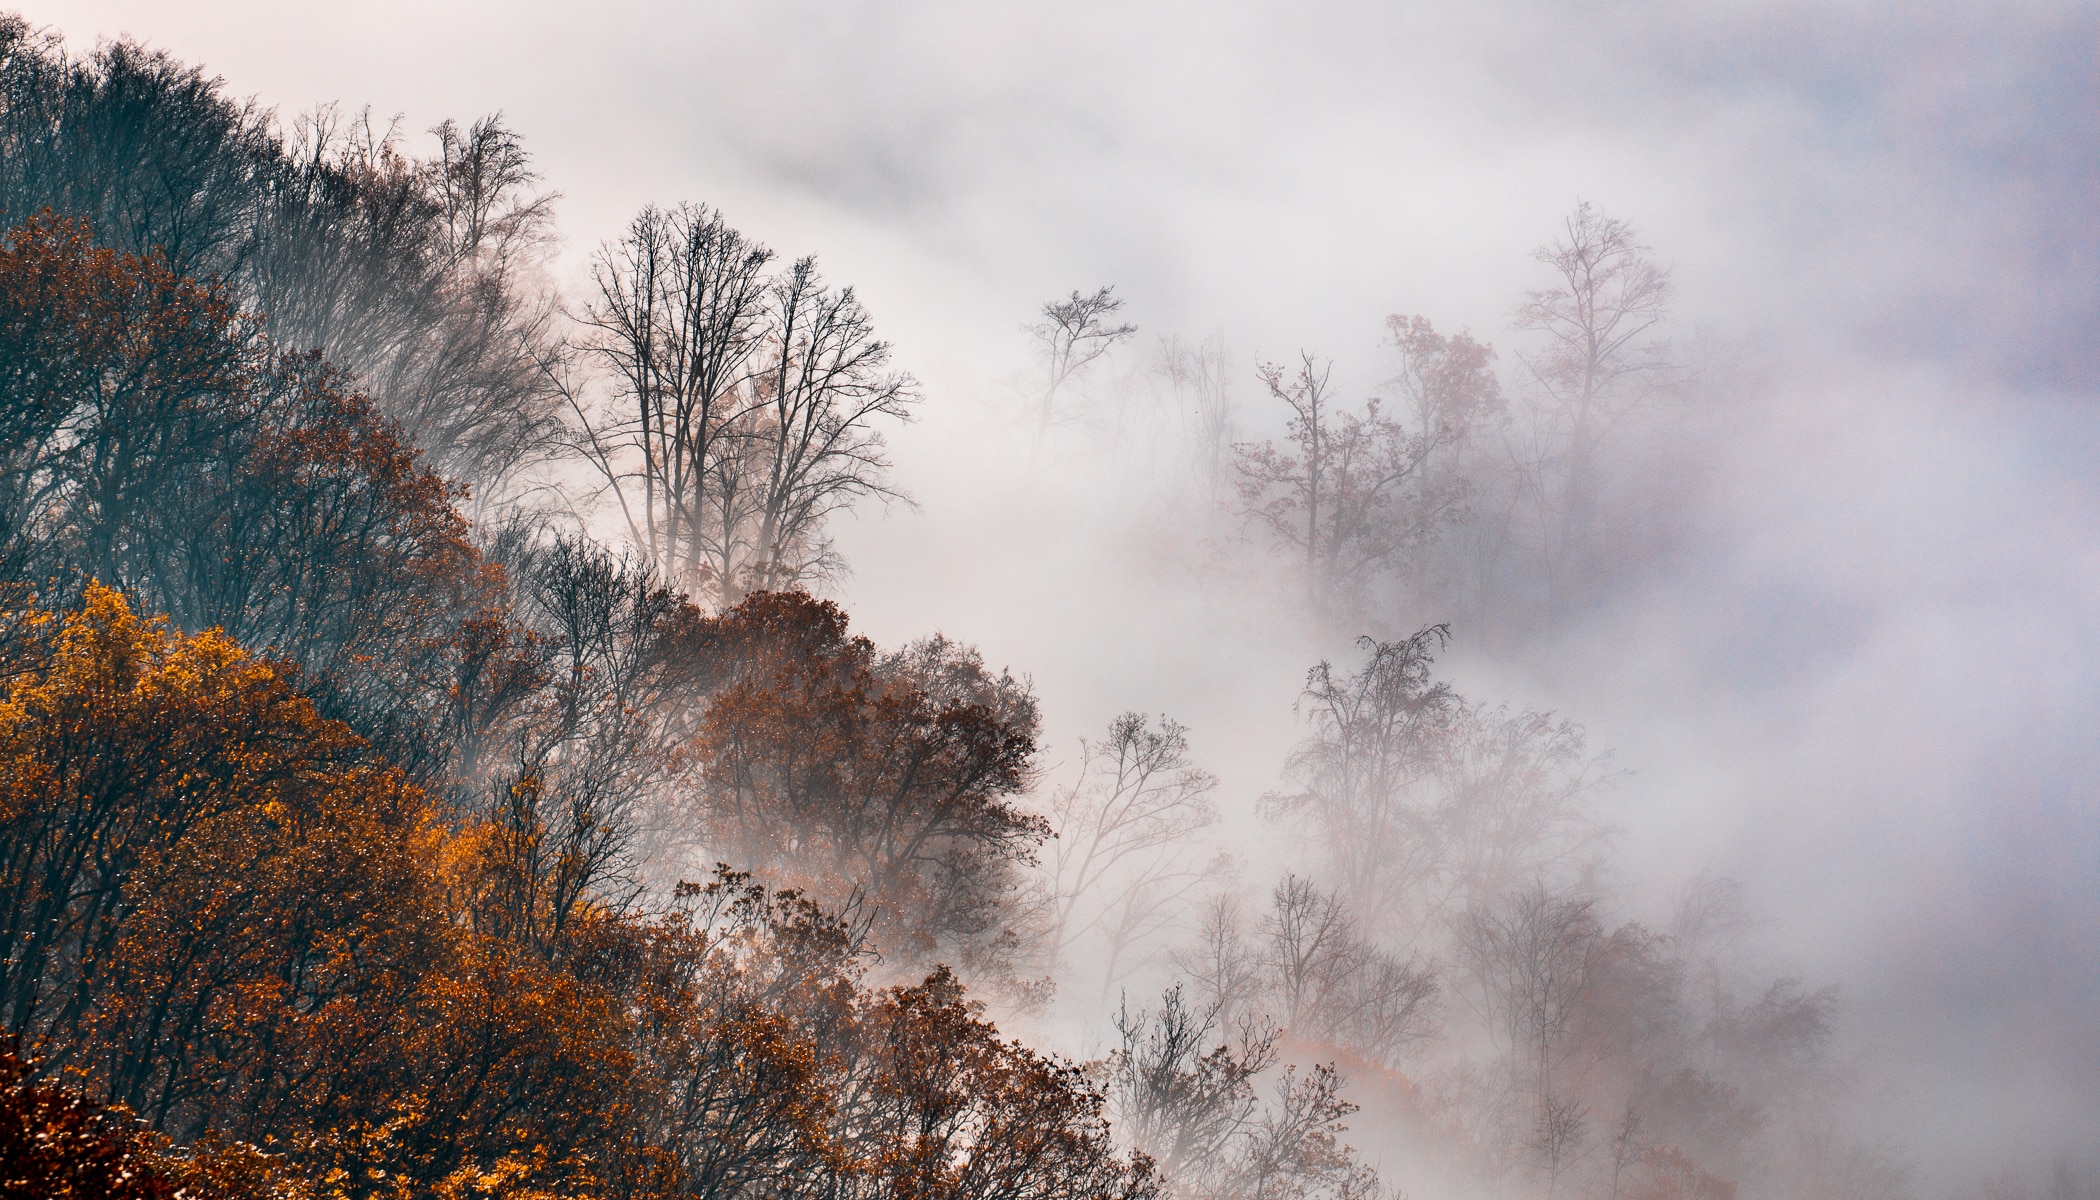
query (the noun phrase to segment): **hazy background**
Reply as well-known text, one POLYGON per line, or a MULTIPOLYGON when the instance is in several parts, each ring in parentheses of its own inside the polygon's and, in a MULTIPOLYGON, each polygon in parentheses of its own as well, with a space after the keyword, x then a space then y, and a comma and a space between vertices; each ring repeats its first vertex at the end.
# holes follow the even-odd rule
POLYGON ((288 114, 328 100, 401 115, 414 147, 437 120, 503 110, 560 192, 565 281, 644 203, 702 199, 784 253, 816 252, 833 280, 854 283, 927 392, 921 421, 893 438, 900 478, 921 508, 863 515, 842 540, 857 571, 843 595, 861 625, 886 643, 940 628, 1035 676, 1054 737, 1093 731, 1123 707, 1168 712, 1188 723, 1240 832, 1295 737, 1290 702, 1310 660, 1332 652, 1259 599, 1183 568, 1200 523, 1177 524, 1132 459, 1076 444, 1030 476, 1017 385, 1030 360, 1021 326, 1050 297, 1114 282, 1142 331, 1097 383, 1145 365, 1156 334, 1221 334, 1241 358, 1236 388, 1255 433, 1268 435, 1249 364, 1307 347, 1334 356, 1348 396, 1383 379, 1382 318, 1411 311, 1504 345, 1515 301, 1546 280, 1528 256, 1580 197, 1638 225, 1679 284, 1679 333, 1706 338, 1734 382, 1699 396, 1697 469, 1668 483, 1689 536, 1621 565, 1601 613, 1482 653, 1461 624, 1450 664, 1464 691, 1564 709, 1637 773, 1612 798, 1626 900, 1639 912, 1703 867, 1746 880, 1774 959, 1845 987, 1854 1031, 1883 1083, 1884 1118, 1929 1170, 1964 1172, 2007 1150, 2053 1153, 2100 1141, 2100 670, 2100 487, 2100 210, 2100 7, 2088 4, 1443 5, 475 4, 31 3, 22 10, 80 47, 132 32, 288 114))

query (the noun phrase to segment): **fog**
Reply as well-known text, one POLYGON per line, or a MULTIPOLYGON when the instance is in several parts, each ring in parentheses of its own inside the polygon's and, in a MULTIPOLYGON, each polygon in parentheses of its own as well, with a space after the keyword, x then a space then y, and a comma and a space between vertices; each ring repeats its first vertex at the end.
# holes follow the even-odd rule
MULTIPOLYGON (((1897 1139, 1930 1196, 2100 1144, 2100 618, 2100 62, 2100 9, 2090 4, 1816 6, 1807 4, 1141 5, 366 4, 354 7, 31 1, 22 11, 80 46, 128 32, 288 114, 331 100, 401 115, 405 130, 502 109, 560 199, 557 281, 580 296, 593 250, 647 202, 706 201, 747 233, 854 286, 925 392, 918 421, 889 435, 899 482, 916 504, 864 505, 839 533, 852 572, 833 592, 885 646, 940 629, 1033 679, 1045 713, 1051 779, 1120 711, 1166 713, 1191 728, 1191 759, 1221 777, 1217 798, 1250 895, 1308 859, 1255 811, 1306 730, 1293 705, 1315 660, 1354 665, 1353 637, 1452 623, 1438 671, 1468 697, 1549 709, 1578 721, 1627 774, 1599 802, 1616 836, 1602 885, 1628 916, 1663 922, 1680 886, 1705 871, 1745 883, 1761 962, 1842 989, 1863 1137, 1897 1139), (1279 437, 1284 419, 1254 375, 1254 361, 1326 355, 1347 403, 1381 391, 1393 371, 1384 318, 1412 312, 1495 345, 1505 388, 1521 384, 1516 304, 1551 281, 1532 256, 1580 200, 1633 224, 1679 289, 1667 331, 1698 379, 1616 464, 1659 523, 1605 564, 1592 604, 1530 621, 1391 607, 1343 629, 1310 622, 1186 475, 1155 364, 1160 336, 1221 339, 1245 437, 1279 437), (1031 323, 1046 301, 1107 283, 1140 331, 1097 365, 1071 403, 1095 417, 1033 445, 1031 323)), ((1100 1047, 1070 1014, 1041 1025, 1076 1054, 1100 1047)))

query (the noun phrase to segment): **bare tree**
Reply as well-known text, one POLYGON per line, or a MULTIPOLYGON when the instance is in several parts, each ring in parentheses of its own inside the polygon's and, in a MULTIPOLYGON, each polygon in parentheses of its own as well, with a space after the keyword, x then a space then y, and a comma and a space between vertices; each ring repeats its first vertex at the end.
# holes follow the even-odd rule
POLYGON ((521 139, 505 125, 501 112, 475 120, 464 131, 449 118, 430 131, 440 140, 439 157, 428 166, 433 188, 442 206, 450 253, 454 261, 482 261, 500 270, 513 266, 521 255, 542 250, 551 241, 553 206, 560 193, 528 194, 528 189, 542 178, 531 166, 521 139))
POLYGON ((1410 421, 1395 417, 1380 398, 1369 399, 1358 412, 1339 406, 1332 392, 1331 365, 1301 351, 1295 371, 1274 363, 1259 364, 1256 371, 1270 395, 1291 411, 1285 441, 1235 444, 1237 487, 1243 515, 1299 557, 1308 600, 1315 611, 1337 615, 1362 602, 1374 577, 1402 573, 1460 512, 1469 489, 1464 479, 1433 464, 1440 452, 1469 438, 1477 422, 1499 402, 1484 349, 1464 336, 1444 340, 1418 318, 1395 328, 1405 367, 1397 380, 1410 421))
POLYGON ((1229 891, 1220 891, 1206 901, 1194 942, 1173 954, 1174 968, 1196 985, 1205 1002, 1226 1020, 1240 1020, 1252 1015, 1251 1009, 1259 1003, 1262 990, 1261 966, 1247 941, 1244 928, 1245 920, 1239 899, 1229 891))
POLYGON ((1305 1032, 1304 1027, 1322 1025, 1321 1017, 1343 999, 1357 944, 1353 920, 1339 899, 1319 889, 1312 881, 1291 873, 1272 892, 1271 905, 1260 924, 1264 970, 1279 1020, 1293 1033, 1305 1032))
POLYGON ((822 584, 844 568, 824 533, 828 518, 863 498, 910 501, 891 485, 879 419, 908 420, 918 385, 890 366, 891 346, 880 339, 853 289, 827 287, 810 256, 769 275, 772 253, 736 232, 715 210, 685 204, 676 210, 644 209, 621 241, 602 248, 593 274, 599 295, 585 313, 586 350, 605 370, 614 394, 609 405, 586 404, 580 383, 555 360, 547 365, 569 398, 580 451, 602 476, 650 567, 681 592, 727 606, 749 593, 822 584))
POLYGON ((1452 913, 1493 899, 1531 879, 1575 874, 1608 833, 1593 816, 1590 796, 1613 777, 1608 755, 1591 756, 1581 727, 1546 714, 1469 704, 1431 674, 1433 658, 1449 634, 1438 625, 1396 642, 1360 639, 1367 656, 1359 671, 1341 676, 1325 661, 1311 670, 1300 703, 1313 732, 1285 763, 1293 790, 1264 797, 1266 813, 1306 821, 1350 910, 1409 941, 1452 913))
POLYGON ((1299 876, 1289 875, 1272 891, 1271 906, 1259 925, 1262 942, 1257 954, 1266 995, 1275 1015, 1294 1036, 1343 1047, 1373 1061, 1392 1063, 1409 1044, 1428 1034, 1438 985, 1434 969, 1416 959, 1402 959, 1367 940, 1340 899, 1299 876))
POLYGON ((1173 924, 1188 894, 1220 873, 1220 861, 1196 848, 1193 839, 1219 819, 1211 798, 1217 778, 1189 762, 1187 728, 1163 716, 1155 729, 1144 715, 1132 712, 1117 716, 1100 742, 1082 739, 1080 763, 1071 784, 1051 794, 1049 812, 1055 833, 1046 855, 1052 890, 1048 944, 1061 959, 1089 937, 1103 942, 1104 997, 1122 977, 1133 949, 1173 924))
POLYGON ((1179 1195, 1205 1194, 1226 1163, 1259 1107, 1253 1081, 1275 1061, 1275 1031, 1261 1027, 1243 1027, 1236 1046, 1225 1043, 1220 1026, 1223 1010, 1217 1002, 1192 1007, 1178 983, 1163 994, 1159 1010, 1131 1012, 1126 1002, 1113 1019, 1121 1043, 1108 1060, 1108 1089, 1117 1130, 1129 1145, 1153 1157, 1179 1195))
POLYGON ((1541 884, 1520 891, 1502 903, 1468 911, 1458 924, 1457 954, 1469 982, 1468 994, 1504 1055, 1510 1083, 1531 1127, 1534 1147, 1554 1181, 1579 1149, 1583 1136, 1582 1106, 1564 1087, 1559 1073, 1576 1051, 1582 1007, 1605 941, 1592 899, 1555 893, 1541 884))
POLYGON ((1190 347, 1178 337, 1162 338, 1156 370, 1168 380, 1188 429, 1190 464, 1207 495, 1214 501, 1222 501, 1229 490, 1234 443, 1239 430, 1230 385, 1230 359, 1220 339, 1213 335, 1190 347))
POLYGON ((1126 303, 1113 295, 1113 285, 1107 285, 1088 295, 1075 290, 1068 300, 1047 302, 1042 309, 1043 321, 1023 328, 1036 340, 1044 360, 1045 383, 1038 409, 1037 445, 1049 434, 1057 413, 1056 405, 1061 390, 1119 342, 1137 333, 1137 325, 1113 322, 1126 303))
POLYGON ((1275 1032, 1260 1026, 1243 1027, 1232 1045, 1219 1034, 1217 1007, 1191 1008, 1177 986, 1166 993, 1159 1012, 1121 1010, 1116 1022, 1121 1044, 1104 1065, 1110 1111, 1117 1127, 1135 1148, 1154 1157, 1163 1172, 1166 1194, 1178 1200, 1372 1200, 1384 1194, 1377 1176, 1341 1138, 1356 1107, 1342 1095, 1344 1079, 1331 1064, 1302 1072, 1292 1064, 1276 1077, 1272 1097, 1264 1104, 1253 1083, 1275 1060, 1275 1032))
POLYGON ((1583 727, 1548 712, 1465 703, 1454 712, 1452 738, 1439 764, 1433 821, 1440 859, 1424 914, 1428 920, 1488 903, 1536 880, 1570 884, 1592 868, 1614 831, 1597 817, 1593 799, 1622 776, 1609 751, 1592 753, 1583 727))
POLYGON ((1536 250, 1533 257, 1557 275, 1554 286, 1531 293, 1514 315, 1518 328, 1544 335, 1543 350, 1522 360, 1537 388, 1532 442, 1515 451, 1522 482, 1537 509, 1549 574, 1590 537, 1597 503, 1599 455, 1608 438, 1638 409, 1676 382, 1681 371, 1659 333, 1675 294, 1668 270, 1654 263, 1633 227, 1582 202, 1565 221, 1565 238, 1536 250))
POLYGON ((877 418, 908 420, 917 385, 909 375, 890 370, 891 345, 875 337, 869 317, 851 287, 835 290, 824 287, 813 258, 803 257, 773 283, 767 366, 758 383, 758 404, 735 435, 758 442, 752 473, 757 491, 749 560, 741 563, 724 555, 715 570, 726 583, 728 601, 750 590, 775 590, 820 581, 839 570, 838 560, 821 534, 825 519, 862 497, 903 498, 887 481, 883 437, 870 426, 877 418))
POLYGON ((1417 794, 1430 787, 1448 752, 1460 700, 1448 685, 1431 677, 1434 654, 1446 644, 1449 631, 1438 625, 1397 641, 1358 640, 1367 657, 1361 670, 1340 676, 1324 661, 1310 670, 1300 702, 1314 734, 1287 759, 1286 774, 1298 789, 1264 798, 1264 808, 1272 815, 1303 816, 1313 824, 1335 880, 1349 903, 1373 921, 1390 922, 1404 917, 1409 888, 1418 887, 1437 870, 1439 847, 1428 798, 1417 794))
POLYGON ((617 409, 589 414, 575 400, 583 451, 611 486, 632 538, 661 577, 693 595, 719 595, 726 583, 714 572, 715 549, 727 540, 716 490, 718 444, 750 407, 743 385, 765 338, 768 251, 729 226, 719 211, 687 204, 672 210, 646 207, 619 241, 602 247, 592 273, 598 295, 582 317, 592 335, 586 344, 615 381, 617 409))

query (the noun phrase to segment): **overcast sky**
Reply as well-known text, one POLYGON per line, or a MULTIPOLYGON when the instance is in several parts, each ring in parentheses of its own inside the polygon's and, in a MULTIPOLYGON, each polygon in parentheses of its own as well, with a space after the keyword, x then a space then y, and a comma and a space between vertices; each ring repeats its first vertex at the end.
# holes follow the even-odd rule
POLYGON ((431 124, 502 109, 560 192, 566 279, 645 202, 709 201, 744 230, 857 286, 927 392, 925 420, 896 437, 898 464, 922 508, 850 530, 850 606, 885 641, 941 627, 1036 675, 1058 731, 1091 727, 1120 707, 1176 710, 1245 800, 1270 783, 1307 647, 1263 641, 1189 587, 1142 570, 1145 541, 1080 489, 1028 501, 997 451, 1027 346, 1018 328, 1047 297, 1114 282, 1146 334, 1221 332, 1243 354, 1331 353, 1349 387, 1371 387, 1384 315, 1416 311, 1499 342, 1517 297, 1543 282, 1529 256, 1579 197, 1634 222, 1677 277, 1681 333, 1703 330, 1754 357, 1771 381, 1723 424, 1733 442, 1689 504, 1706 530, 1697 551, 1633 575, 1612 611, 1523 663, 1472 662, 1476 685, 1567 708, 1641 773, 1622 801, 1630 876, 1660 884, 1707 865, 1745 875, 1803 968, 1842 981, 1931 1085, 1897 1106, 1909 1120, 1960 1110, 2001 1131, 2090 1128, 2100 1063, 2100 754, 2100 488, 2100 189, 2100 10, 2092 4, 1533 3, 1051 4, 275 3, 30 0, 22 10, 80 47, 126 32, 197 63, 287 115, 326 101, 401 115, 415 149, 431 124))

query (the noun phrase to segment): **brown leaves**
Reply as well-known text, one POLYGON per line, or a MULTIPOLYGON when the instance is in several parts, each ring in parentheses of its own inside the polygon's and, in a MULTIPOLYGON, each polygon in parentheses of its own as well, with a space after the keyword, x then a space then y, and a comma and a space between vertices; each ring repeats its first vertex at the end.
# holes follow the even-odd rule
POLYGON ((850 635, 838 606, 796 593, 760 593, 716 622, 734 674, 706 711, 695 746, 702 773, 702 806, 721 845, 836 906, 864 897, 883 949, 917 963, 948 952, 970 963, 989 960, 1001 950, 1011 867, 1030 858, 1049 829, 1010 800, 1029 783, 1038 717, 1025 683, 990 673, 972 650, 937 637, 882 658, 867 639, 850 635))
POLYGON ((308 1194, 298 1181, 287 1176, 282 1163, 245 1145, 210 1145, 183 1155, 171 1154, 166 1142, 132 1121, 129 1111, 102 1107, 73 1090, 32 1082, 28 1066, 12 1048, 0 1050, 0 1200, 287 1200, 308 1194))

